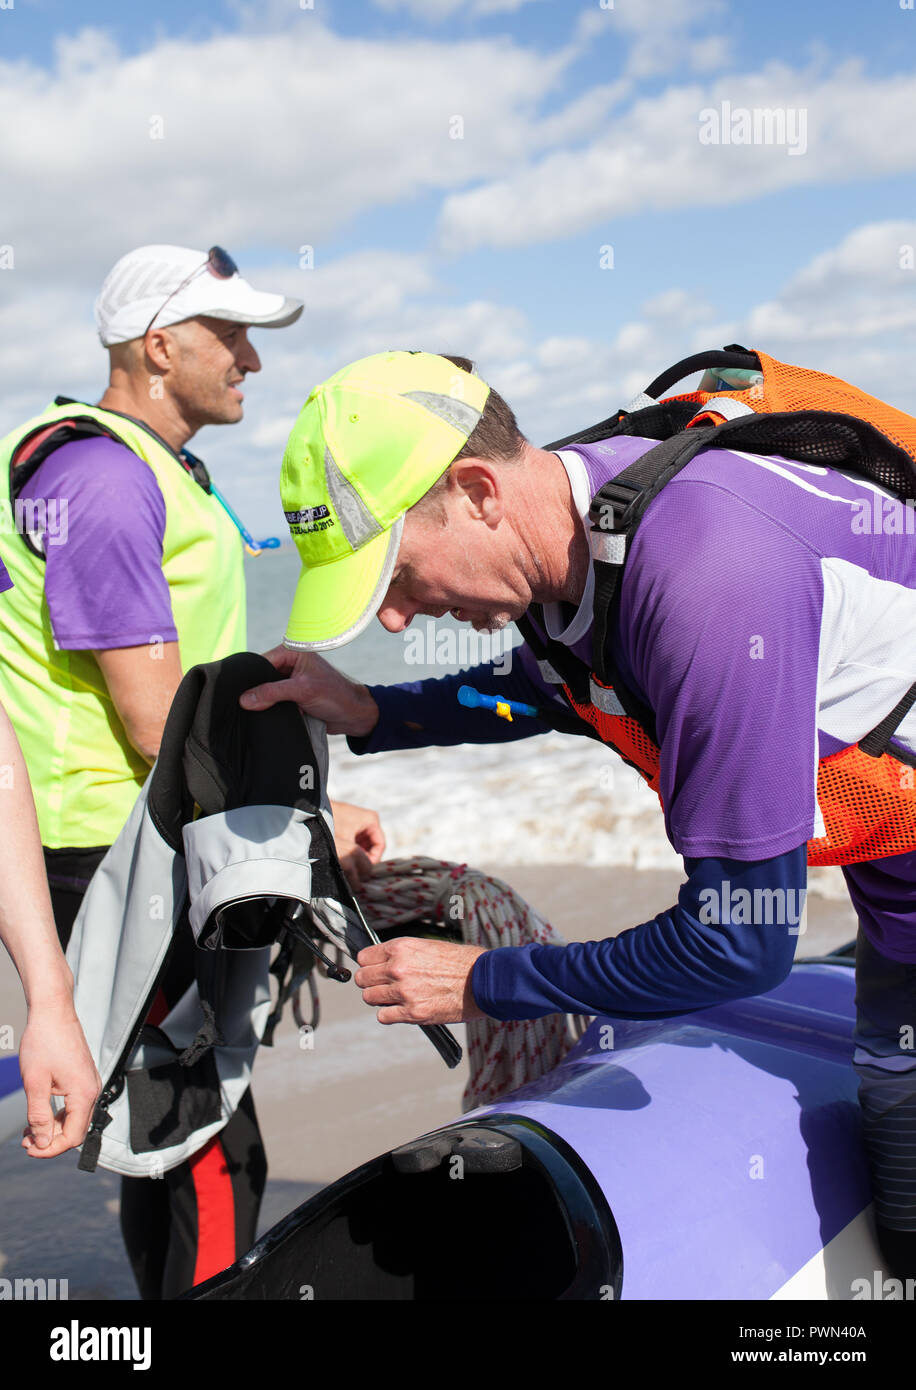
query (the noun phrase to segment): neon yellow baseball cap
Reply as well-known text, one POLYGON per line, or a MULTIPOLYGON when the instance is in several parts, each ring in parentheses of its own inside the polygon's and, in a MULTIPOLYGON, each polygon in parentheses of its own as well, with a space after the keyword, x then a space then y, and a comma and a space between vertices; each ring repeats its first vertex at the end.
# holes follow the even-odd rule
POLYGON ((364 358, 341 369, 311 392, 289 436, 282 464, 280 490, 285 515, 303 563, 284 642, 287 647, 305 650, 330 649, 352 640, 368 625, 383 601, 396 563, 406 510, 419 501, 451 464, 479 422, 490 388, 484 381, 440 356, 423 352, 391 351, 364 358))

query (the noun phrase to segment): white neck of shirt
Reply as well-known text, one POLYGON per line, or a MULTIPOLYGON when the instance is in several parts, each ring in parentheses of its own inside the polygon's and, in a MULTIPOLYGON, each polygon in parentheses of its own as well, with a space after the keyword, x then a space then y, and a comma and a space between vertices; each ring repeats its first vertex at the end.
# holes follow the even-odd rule
MULTIPOLYGON (((571 648, 585 636, 591 624, 593 614, 594 572, 590 562, 585 589, 577 611, 567 626, 563 628, 562 606, 558 603, 543 604, 543 611, 547 636, 571 648)), ((582 521, 583 531, 587 536, 590 529, 588 514, 592 498, 590 482, 584 461, 579 453, 573 450, 562 450, 556 452, 565 469, 570 483, 574 504, 582 521)))

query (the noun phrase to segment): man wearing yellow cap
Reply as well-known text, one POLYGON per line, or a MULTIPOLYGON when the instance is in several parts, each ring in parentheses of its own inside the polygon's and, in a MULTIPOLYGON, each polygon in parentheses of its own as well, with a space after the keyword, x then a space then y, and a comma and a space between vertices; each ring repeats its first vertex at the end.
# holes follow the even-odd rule
MULTIPOLYGON (((819 764, 890 729, 904 770, 916 764, 916 668, 916 556, 895 539, 905 531, 904 504, 874 482, 818 464, 699 445, 664 485, 644 460, 658 438, 629 433, 627 415, 551 449, 537 449, 520 433, 509 406, 459 358, 391 351, 351 364, 312 391, 289 438, 281 479, 284 507, 304 563, 284 645, 270 656, 283 677, 242 697, 249 709, 290 698, 349 738, 355 752, 519 738, 559 727, 596 737, 625 756, 660 794, 668 835, 689 875, 675 905, 614 938, 562 947, 538 945, 492 949, 400 938, 362 951, 357 982, 383 1022, 447 1023, 484 1014, 499 1019, 533 1018, 560 1011, 645 1019, 683 1013, 773 989, 792 967, 805 893, 808 843, 825 835, 816 788, 819 764), (509 675, 487 668, 407 687, 366 687, 337 673, 316 653, 351 639, 375 614, 389 631, 401 631, 417 615, 449 613, 483 631, 517 621, 526 640, 509 675), (464 682, 523 709, 511 724, 455 699, 464 682), (853 523, 877 491, 902 514, 876 534, 853 523), (602 523, 626 510, 650 474, 655 484, 638 531, 602 523)), ((858 916, 856 1059, 882 1247, 896 1275, 916 1276, 916 1063, 902 1041, 916 1026, 912 989, 916 853, 839 857, 858 916)), ((649 433, 665 408, 644 399, 633 412, 649 433)), ((729 400, 728 409, 755 415, 754 405, 729 400)))

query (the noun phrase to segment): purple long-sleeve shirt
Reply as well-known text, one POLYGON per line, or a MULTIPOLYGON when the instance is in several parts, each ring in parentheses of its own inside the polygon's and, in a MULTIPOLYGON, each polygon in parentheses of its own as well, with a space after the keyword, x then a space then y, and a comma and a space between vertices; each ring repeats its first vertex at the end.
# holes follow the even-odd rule
MULTIPOLYGON (((721 941, 696 937, 701 894, 742 866, 760 865, 764 886, 793 889, 809 838, 824 833, 815 793, 818 758, 854 743, 879 723, 916 679, 916 550, 913 512, 872 483, 824 467, 713 449, 697 455, 653 501, 632 544, 622 589, 619 624, 610 637, 621 678, 655 713, 661 752, 660 782, 667 832, 692 875, 676 909, 638 927, 641 965, 635 966, 628 933, 611 941, 536 950, 544 970, 535 978, 516 947, 488 953, 476 965, 472 984, 480 1007, 501 1017, 528 1016, 578 999, 594 1012, 597 999, 583 1000, 575 981, 599 979, 607 1013, 629 1001, 638 1014, 658 1012, 658 990, 684 1005, 721 941)), ((507 724, 482 711, 464 710, 453 698, 459 682, 538 704, 555 697, 526 651, 509 678, 481 668, 470 676, 374 690, 382 717, 369 739, 350 741, 355 751, 519 737, 539 730, 533 721, 507 724)), ((916 853, 843 870, 863 927, 877 949, 895 961, 916 962, 916 853)), ((564 451, 570 475, 589 496, 648 449, 654 441, 616 438, 564 451)), ((741 969, 741 940, 748 960, 760 953, 761 933, 753 928, 736 934, 736 955, 724 948, 722 994, 739 975, 745 994, 751 975, 741 969)), ((893 747, 905 757, 916 757, 916 710, 899 727, 893 747)), ((792 960, 771 926, 772 956, 792 960)), ((773 980, 772 962, 762 961, 756 976, 760 985, 773 980)), ((589 658, 590 633, 575 643, 576 653, 589 658)))

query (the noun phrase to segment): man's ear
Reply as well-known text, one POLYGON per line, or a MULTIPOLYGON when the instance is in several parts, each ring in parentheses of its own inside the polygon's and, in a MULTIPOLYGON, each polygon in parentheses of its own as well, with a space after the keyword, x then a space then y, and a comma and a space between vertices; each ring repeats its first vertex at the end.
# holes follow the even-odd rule
POLYGON ((488 525, 495 525, 503 516, 505 502, 503 481, 500 476, 498 467, 487 460, 468 457, 454 462, 451 466, 448 484, 463 493, 473 517, 486 521, 488 525))
POLYGON ((147 363, 159 373, 166 371, 173 365, 178 349, 177 337, 167 328, 153 328, 146 335, 143 346, 143 350, 147 363))

